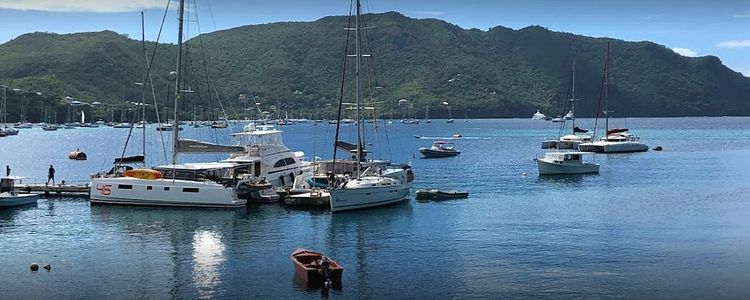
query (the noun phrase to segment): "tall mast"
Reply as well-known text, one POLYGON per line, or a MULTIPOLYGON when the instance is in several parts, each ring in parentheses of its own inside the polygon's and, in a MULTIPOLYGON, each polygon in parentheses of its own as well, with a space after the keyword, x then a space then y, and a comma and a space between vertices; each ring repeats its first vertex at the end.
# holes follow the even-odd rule
POLYGON ((173 148, 172 163, 174 166, 177 162, 178 150, 179 128, 178 112, 177 108, 181 95, 181 75, 183 31, 184 4, 184 0, 180 0, 178 23, 178 52, 177 57, 175 93, 174 110, 173 133, 173 148))
POLYGON ((604 86, 604 110, 603 112, 605 116, 605 134, 604 136, 606 140, 609 131, 608 122, 610 110, 609 112, 608 108, 608 92, 609 88, 608 87, 610 83, 609 80, 609 62, 610 64, 609 58, 610 44, 608 41, 607 46, 607 50, 605 58, 605 63, 604 86))
POLYGON ((572 69, 572 80, 571 97, 570 102, 571 102, 572 124, 573 130, 573 134, 575 134, 575 103, 576 100, 575 95, 576 64, 576 61, 574 57, 574 59, 572 69))
POLYGON ((361 145, 362 147, 362 140, 363 120, 360 113, 361 106, 360 83, 360 62, 361 58, 360 45, 360 39, 359 34, 361 29, 360 26, 360 0, 356 0, 355 34, 355 56, 356 54, 355 63, 355 71, 356 115, 358 135, 357 140, 357 178, 360 179, 360 165, 362 158, 361 156, 362 152, 361 145))
MULTIPOLYGON (((141 96, 142 116, 142 124, 143 128, 142 133, 142 154, 145 162, 146 146, 146 109, 144 93, 145 93, 145 85, 146 83, 144 78, 141 92, 141 96)), ((145 39, 145 24, 144 13, 145 12, 141 11, 142 35, 142 49, 146 65, 147 73, 149 68, 148 64, 149 64, 146 52, 145 39)))

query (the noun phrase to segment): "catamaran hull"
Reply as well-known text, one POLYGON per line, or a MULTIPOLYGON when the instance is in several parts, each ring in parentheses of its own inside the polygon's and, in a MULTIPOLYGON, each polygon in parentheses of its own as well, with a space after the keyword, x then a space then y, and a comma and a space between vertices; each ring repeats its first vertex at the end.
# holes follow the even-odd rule
POLYGON ((98 204, 132 205, 153 206, 233 208, 244 207, 248 204, 246 200, 239 199, 233 189, 219 184, 194 181, 163 179, 154 180, 125 177, 115 178, 93 178, 89 194, 91 203, 98 204))
POLYGON ((558 163, 545 161, 537 158, 538 167, 539 171, 539 175, 557 175, 580 174, 588 174, 599 173, 599 165, 595 164, 571 165, 562 164, 558 163))
POLYGON ((381 186, 368 188, 346 189, 334 189, 330 191, 331 212, 335 212, 367 208, 387 205, 392 204, 406 200, 410 193, 411 189, 411 182, 397 186, 381 186))
POLYGON ((635 142, 596 142, 592 143, 583 143, 579 145, 579 150, 585 152, 610 153, 620 153, 641 152, 648 151, 649 147, 643 143, 635 142))

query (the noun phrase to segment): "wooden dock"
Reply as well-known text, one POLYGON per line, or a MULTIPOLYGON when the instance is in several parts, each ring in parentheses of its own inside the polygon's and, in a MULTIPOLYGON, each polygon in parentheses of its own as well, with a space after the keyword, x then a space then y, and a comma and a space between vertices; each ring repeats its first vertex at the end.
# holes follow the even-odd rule
POLYGON ((48 195, 52 194, 63 195, 87 195, 89 192, 89 184, 69 184, 61 185, 63 184, 55 185, 33 184, 19 184, 15 186, 17 190, 22 193, 34 193, 48 195))

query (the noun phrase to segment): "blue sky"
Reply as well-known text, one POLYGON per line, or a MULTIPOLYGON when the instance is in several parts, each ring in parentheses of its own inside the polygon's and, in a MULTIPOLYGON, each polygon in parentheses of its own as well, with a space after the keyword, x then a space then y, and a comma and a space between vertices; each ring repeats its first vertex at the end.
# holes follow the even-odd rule
MULTIPOLYGON (((750 0, 699 1, 695 0, 629 0, 618 1, 596 0, 523 0, 515 1, 493 0, 364 0, 363 7, 366 12, 396 11, 414 18, 438 18, 465 28, 478 28, 484 30, 498 25, 517 29, 532 25, 541 25, 552 30, 599 37, 605 36, 634 41, 650 40, 665 45, 686 56, 716 55, 732 69, 750 76, 750 0)), ((65 33, 87 31, 113 30, 136 38, 140 36, 140 10, 146 9, 147 39, 154 41, 167 0, 0 0, 0 44, 24 33, 38 31, 65 33)), ((345 15, 348 11, 348 0, 187 0, 195 5, 202 33, 244 25, 286 21, 312 21, 328 15, 345 15)), ((168 16, 165 41, 174 42, 175 11, 168 16)), ((191 37, 197 33, 195 23, 191 23, 191 37)))

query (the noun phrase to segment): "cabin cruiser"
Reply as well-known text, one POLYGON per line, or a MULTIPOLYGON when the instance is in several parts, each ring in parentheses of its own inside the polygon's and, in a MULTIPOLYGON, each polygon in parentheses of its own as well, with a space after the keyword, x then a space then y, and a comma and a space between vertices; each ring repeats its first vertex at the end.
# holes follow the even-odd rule
POLYGON ((557 175, 580 174, 584 174, 599 173, 599 164, 591 163, 584 163, 582 159, 585 154, 584 152, 547 152, 544 157, 535 159, 538 165, 539 175, 557 175))
POLYGON ((546 118, 546 116, 537 109, 536 113, 533 114, 531 118, 531 119, 536 120, 542 120, 546 118))
POLYGON ((428 147, 423 147, 419 149, 419 152, 422 153, 425 158, 436 158, 456 156, 460 154, 460 151, 455 149, 455 144, 450 142, 442 141, 435 141, 431 147, 427 148, 428 147))
POLYGON ((650 148, 645 144, 639 141, 639 137, 630 134, 626 128, 618 128, 614 129, 607 130, 607 136, 597 141, 582 143, 579 146, 579 150, 585 152, 614 153, 641 152, 647 151, 650 148))
POLYGON ((303 173, 304 169, 308 164, 303 163, 302 159, 304 156, 304 152, 292 152, 288 147, 284 145, 282 137, 282 131, 275 129, 273 125, 257 125, 250 123, 244 127, 243 132, 232 134, 230 135, 233 145, 244 147, 246 151, 232 154, 222 162, 241 164, 242 165, 249 165, 252 176, 263 179, 275 187, 290 187, 294 184, 295 177, 303 173))

